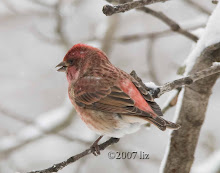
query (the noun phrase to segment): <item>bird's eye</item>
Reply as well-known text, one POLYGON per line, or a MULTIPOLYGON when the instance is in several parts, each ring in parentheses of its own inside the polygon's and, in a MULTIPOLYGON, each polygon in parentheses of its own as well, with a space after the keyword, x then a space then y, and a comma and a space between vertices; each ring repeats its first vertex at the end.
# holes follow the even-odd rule
POLYGON ((75 62, 71 59, 67 62, 71 65, 73 65, 73 62, 75 62))

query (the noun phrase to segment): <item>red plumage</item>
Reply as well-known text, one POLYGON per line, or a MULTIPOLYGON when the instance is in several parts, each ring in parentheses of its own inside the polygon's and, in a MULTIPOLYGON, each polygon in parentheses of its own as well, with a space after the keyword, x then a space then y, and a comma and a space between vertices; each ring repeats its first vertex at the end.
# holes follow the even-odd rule
POLYGON ((100 135, 105 135, 119 138, 126 134, 132 133, 138 130, 141 125, 146 123, 147 121, 155 125, 162 130, 166 130, 166 127, 173 129, 177 129, 181 126, 165 120, 161 117, 162 113, 161 110, 152 97, 132 76, 112 65, 105 54, 98 49, 84 44, 76 44, 68 52, 61 63, 57 65, 62 67, 57 71, 65 71, 66 73, 69 84, 68 92, 70 100, 83 120, 88 126, 90 128, 100 135))

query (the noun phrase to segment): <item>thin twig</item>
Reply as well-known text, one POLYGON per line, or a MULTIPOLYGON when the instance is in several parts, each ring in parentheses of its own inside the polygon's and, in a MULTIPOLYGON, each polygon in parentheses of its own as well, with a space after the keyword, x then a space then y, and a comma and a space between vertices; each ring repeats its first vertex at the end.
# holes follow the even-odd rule
POLYGON ((28 119, 27 119, 23 117, 23 116, 16 113, 17 112, 12 112, 12 111, 7 109, 2 106, 0 106, 0 113, 2 113, 2 114, 15 120, 21 122, 25 124, 29 124, 33 121, 28 119))
POLYGON ((64 46, 66 50, 68 50, 71 44, 70 43, 66 35, 65 34, 64 30, 65 24, 65 20, 61 14, 61 12, 62 0, 58 0, 57 5, 56 3, 55 8, 56 14, 55 12, 55 17, 57 24, 56 28, 56 32, 58 35, 60 39, 60 40, 64 46))
POLYGON ((110 18, 109 17, 108 26, 104 35, 103 39, 101 41, 101 50, 103 50, 106 54, 110 54, 108 53, 111 52, 111 49, 113 45, 112 43, 113 39, 112 39, 114 36, 117 29, 118 23, 119 25, 119 19, 120 21, 119 17, 121 16, 112 16, 114 17, 110 18))
POLYGON ((7 0, 4 0, 2 1, 3 3, 8 9, 9 10, 14 13, 16 14, 19 13, 15 7, 7 0))
POLYGON ((135 1, 122 4, 121 4, 114 6, 109 5, 105 5, 102 10, 103 12, 106 16, 110 16, 114 14, 128 11, 135 8, 140 8, 146 5, 150 5, 151 4, 161 2, 165 2, 169 0, 138 0, 140 1, 135 1))
POLYGON ((169 102, 163 107, 162 112, 164 114, 171 108, 175 106, 177 102, 179 94, 182 88, 177 88, 177 91, 174 96, 173 95, 171 99, 169 99, 169 102))
MULTIPOLYGON (((132 42, 135 41, 140 41, 151 37, 155 37, 156 38, 165 36, 169 34, 170 34, 174 33, 169 29, 167 30, 156 32, 148 33, 140 34, 126 35, 115 38, 114 39, 115 42, 124 43, 132 42)), ((198 28, 206 26, 203 24, 201 24, 197 26, 190 27, 186 28, 189 30, 193 30, 198 28)))
POLYGON ((48 43, 57 45, 58 44, 59 45, 63 45, 63 41, 59 38, 52 38, 51 36, 51 38, 47 36, 40 31, 34 27, 32 27, 31 30, 33 33, 34 34, 38 37, 36 38, 40 38, 39 39, 48 43))
POLYGON ((156 74, 158 74, 155 71, 154 65, 153 50, 155 38, 153 37, 152 36, 148 42, 147 49, 147 68, 149 72, 149 75, 152 81, 158 85, 160 85, 160 83, 156 74))
POLYGON ((181 34, 194 41, 195 42, 197 42, 198 38, 198 37, 191 33, 181 28, 180 25, 161 12, 158 12, 149 8, 145 7, 141 7, 143 8, 138 8, 138 10, 143 11, 146 13, 150 14, 157 18, 161 20, 169 26, 172 31, 177 32, 181 34))
MULTIPOLYGON (((94 146, 93 148, 90 148, 76 155, 71 157, 64 161, 57 164, 55 164, 49 168, 43 170, 37 171, 32 171, 28 173, 48 173, 57 172, 62 169, 66 166, 82 158, 83 157, 88 155, 94 152, 95 150, 94 146)), ((113 144, 118 142, 120 140, 117 138, 110 138, 110 139, 103 143, 99 145, 98 145, 100 150, 103 150, 109 146, 113 144)))
MULTIPOLYGON (((57 133, 66 128, 72 123, 73 118, 75 114, 75 109, 71 110, 64 120, 60 122, 60 123, 48 130, 42 129, 38 126, 36 126, 35 122, 36 121, 30 122, 26 121, 22 121, 24 120, 20 118, 15 118, 16 116, 17 115, 11 116, 11 117, 22 122, 29 126, 29 127, 32 126, 38 128, 38 130, 42 131, 44 133, 37 135, 36 135, 33 137, 26 138, 25 140, 21 141, 20 140, 17 144, 5 149, 1 151, 0 159, 4 158, 11 154, 14 151, 20 148, 21 148, 26 145, 39 139, 40 139, 46 135, 51 134, 55 134, 66 139, 70 140, 68 136, 65 135, 60 133, 58 135, 57 133)), ((10 114, 7 115, 10 116, 10 114)))
POLYGON ((188 3, 189 4, 197 9, 202 12, 208 15, 211 15, 211 12, 209 11, 201 5, 200 4, 199 0, 198 3, 192 0, 185 0, 184 2, 188 3))
MULTIPOLYGON (((174 32, 172 30, 168 29, 166 30, 155 32, 139 34, 132 34, 120 36, 113 38, 113 41, 117 43, 127 43, 131 42, 144 40, 148 38, 154 37, 155 38, 161 37, 173 34, 174 32)), ((198 24, 198 25, 190 27, 186 27, 187 30, 192 30, 197 29, 203 27, 205 27, 205 24, 198 24)), ((96 41, 100 41, 102 39, 94 36, 90 38, 83 41, 84 42, 96 41)))
MULTIPOLYGON (((172 31, 177 32, 196 42, 197 42, 198 38, 197 36, 181 28, 179 24, 161 12, 158 12, 147 7, 143 7, 143 5, 141 8, 137 7, 134 7, 138 10, 144 11, 146 13, 150 14, 155 17, 161 20, 169 26, 172 31)), ((135 2, 131 2, 114 6, 116 10, 117 9, 120 8, 118 7, 128 8, 129 5, 134 4, 138 4, 142 1, 133 1, 135 2)), ((105 7, 104 5, 103 9, 104 11, 104 7, 105 7)), ((111 6, 107 8, 113 7, 111 6)))
POLYGON ((105 0, 110 3, 122 4, 134 1, 132 0, 105 0))
POLYGON ((38 4, 36 5, 41 5, 42 7, 46 7, 52 9, 56 8, 55 7, 55 5, 53 4, 49 4, 44 1, 40 0, 28 0, 31 1, 33 3, 38 4))
POLYGON ((189 85, 200 79, 204 78, 217 73, 220 73, 220 65, 214 65, 204 70, 197 72, 192 75, 175 80, 171 82, 167 83, 164 85, 160 87, 160 92, 154 97, 159 97, 163 94, 177 88, 182 86, 183 85, 189 85))

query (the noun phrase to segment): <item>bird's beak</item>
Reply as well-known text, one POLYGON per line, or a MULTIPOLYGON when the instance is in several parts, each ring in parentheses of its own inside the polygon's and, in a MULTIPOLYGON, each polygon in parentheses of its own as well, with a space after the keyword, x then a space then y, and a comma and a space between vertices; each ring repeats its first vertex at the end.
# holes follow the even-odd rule
POLYGON ((57 71, 62 72, 66 72, 67 66, 67 65, 65 61, 63 61, 57 65, 56 68, 58 67, 62 67, 57 70, 57 71))

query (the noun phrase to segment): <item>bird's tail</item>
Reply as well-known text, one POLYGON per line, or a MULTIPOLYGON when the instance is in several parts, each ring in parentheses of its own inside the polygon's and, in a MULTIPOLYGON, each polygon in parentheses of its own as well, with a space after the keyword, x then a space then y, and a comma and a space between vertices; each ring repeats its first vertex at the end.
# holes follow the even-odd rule
POLYGON ((166 120, 159 116, 155 117, 157 118, 149 117, 144 118, 151 123, 157 126, 160 130, 165 131, 167 127, 168 128, 171 129, 176 130, 180 128, 180 125, 176 124, 166 120))
POLYGON ((153 111, 152 114, 155 116, 145 118, 149 121, 149 122, 154 124, 155 125, 160 129, 164 131, 167 128, 171 129, 176 130, 180 128, 180 125, 174 123, 166 120, 162 118, 163 114, 159 106, 156 102, 152 102, 148 101, 148 103, 151 107, 153 111))

